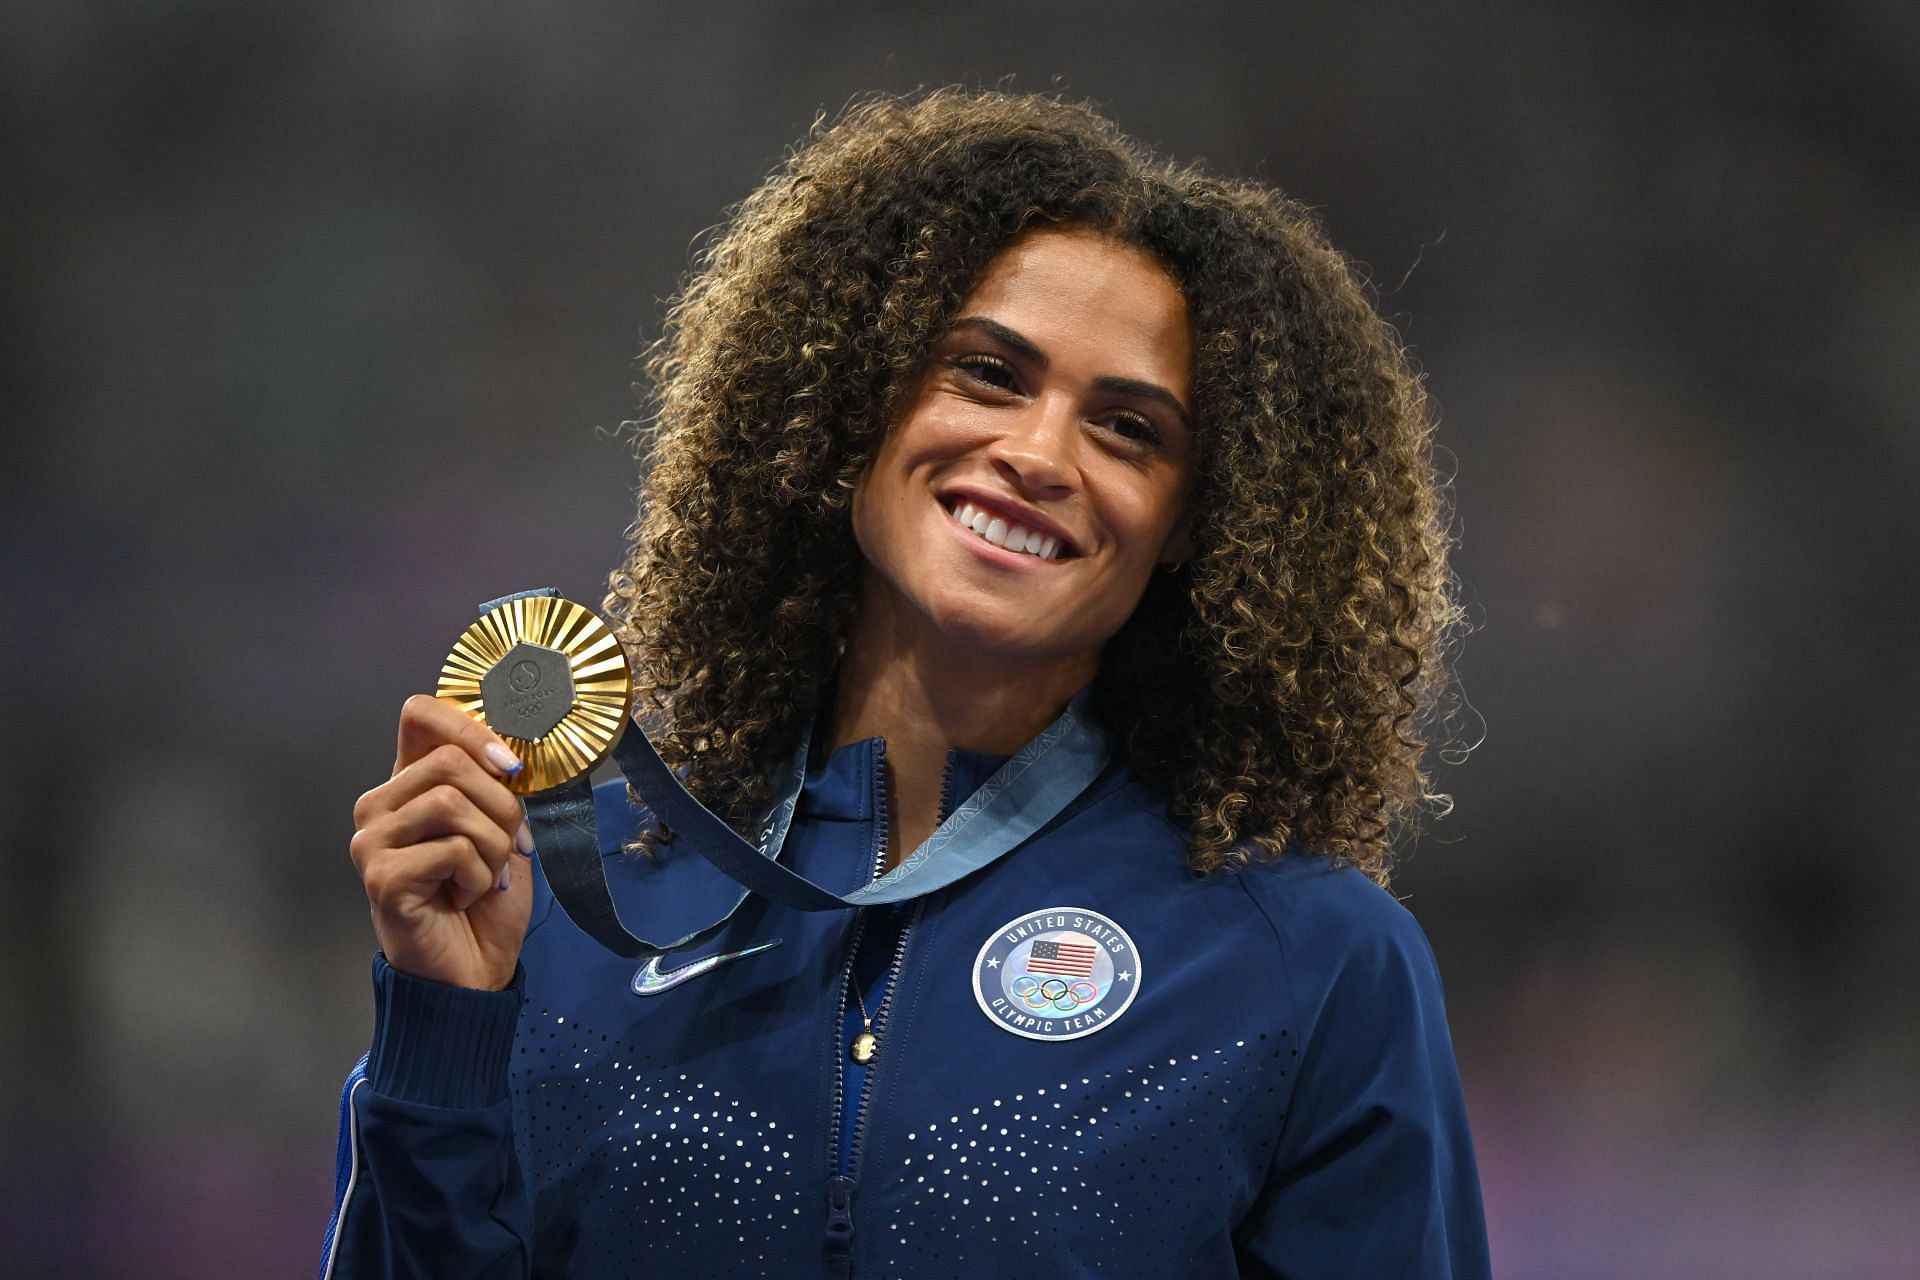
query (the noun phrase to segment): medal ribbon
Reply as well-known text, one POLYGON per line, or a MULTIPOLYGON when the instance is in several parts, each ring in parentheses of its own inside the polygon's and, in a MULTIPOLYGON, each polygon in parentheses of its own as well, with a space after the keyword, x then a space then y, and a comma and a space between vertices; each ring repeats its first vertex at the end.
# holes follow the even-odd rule
POLYGON ((721 919, 679 940, 659 944, 637 937, 623 925, 604 876, 590 778, 584 777, 527 799, 526 808, 541 864, 557 901, 580 929, 617 955, 638 960, 699 943, 719 930, 752 892, 801 910, 822 911, 901 902, 934 892, 998 860, 1058 816, 1102 772, 1111 756, 1111 740, 1091 714, 1091 686, 1075 695, 1061 715, 1010 759, 893 870, 846 895, 831 892, 778 862, 804 782, 812 734, 811 722, 783 771, 777 800, 754 846, 691 795, 637 725, 630 724, 612 753, 623 774, 658 819, 743 890, 721 919))

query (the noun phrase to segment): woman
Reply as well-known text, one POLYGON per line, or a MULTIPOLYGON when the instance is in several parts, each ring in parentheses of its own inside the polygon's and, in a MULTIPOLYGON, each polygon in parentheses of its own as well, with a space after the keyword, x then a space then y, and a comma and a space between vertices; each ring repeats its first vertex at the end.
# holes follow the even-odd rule
MULTIPOLYGON (((1390 837, 1430 795, 1419 764, 1454 620, 1423 397, 1395 339, 1304 209, 1271 189, 1167 166, 1085 109, 1037 98, 946 91, 866 104, 818 135, 742 205, 678 300, 650 366, 656 398, 640 524, 605 604, 636 664, 650 736, 704 804, 747 831, 777 802, 781 759, 804 752, 783 862, 838 894, 923 858, 956 823, 1008 808, 1009 781, 1063 738, 1110 747, 1088 782, 1045 802, 1034 834, 955 882, 895 905, 812 912, 753 896, 710 941, 640 971, 588 941, 554 905, 504 775, 516 766, 504 744, 451 707, 421 696, 404 708, 393 778, 359 800, 353 846, 379 936, 374 1047, 343 1099, 340 1199, 323 1275, 1486 1275, 1486 1245, 1470 1141, 1432 956, 1415 922, 1386 892, 1390 837)), ((737 890, 613 785, 596 793, 608 879, 649 937, 680 936, 723 914, 737 890)))

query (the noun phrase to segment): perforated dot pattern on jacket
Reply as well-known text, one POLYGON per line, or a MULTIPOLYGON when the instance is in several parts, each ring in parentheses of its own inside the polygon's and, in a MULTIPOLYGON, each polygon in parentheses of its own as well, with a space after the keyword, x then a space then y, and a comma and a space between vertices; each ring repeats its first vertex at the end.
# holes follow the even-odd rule
MULTIPOLYGON (((863 1276, 928 1277, 1054 1272, 1050 1266, 1100 1274, 1103 1264, 1125 1273, 1194 1274, 1197 1251, 1230 1249, 1229 1234, 1257 1196, 1286 1112, 1298 1048, 1288 1031, 1277 1032, 965 1097, 928 1098, 906 1087, 874 1102, 889 1113, 873 1122, 862 1163, 856 1221, 863 1276)), ((534 1188, 538 1269, 612 1274, 645 1266, 663 1274, 778 1275, 780 1258, 820 1256, 825 1198, 823 1152, 808 1150, 829 1117, 790 1113, 815 1096, 734 1097, 701 1076, 552 1011, 525 1010, 513 1068, 522 1161, 534 1188)))
POLYGON ((822 1189, 803 1185, 796 1168, 797 1134, 762 1102, 750 1102, 706 1083, 697 1072, 681 1070, 556 1012, 524 1012, 512 1071, 521 1159, 535 1191, 536 1263, 542 1271, 573 1269, 612 1275, 640 1258, 710 1274, 716 1258, 729 1260, 743 1274, 758 1274, 769 1262, 772 1237, 802 1228, 817 1231, 814 1208, 822 1189))
POLYGON ((1196 1251, 1212 1240, 1220 1248, 1261 1187, 1248 1170, 1265 1170, 1283 1119, 1297 1050, 1288 1031, 1047 1083, 958 1109, 907 1133, 897 1171, 901 1192, 887 1217, 884 1274, 891 1277, 970 1276, 1045 1258, 1069 1259, 1096 1275, 1104 1262, 1127 1274, 1189 1275, 1196 1251))

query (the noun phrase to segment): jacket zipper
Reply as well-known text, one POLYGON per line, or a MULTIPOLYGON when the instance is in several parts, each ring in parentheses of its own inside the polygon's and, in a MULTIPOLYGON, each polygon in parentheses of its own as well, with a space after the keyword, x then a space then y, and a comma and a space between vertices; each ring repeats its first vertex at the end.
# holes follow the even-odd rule
MULTIPOLYGON (((839 1278, 851 1276, 852 1201, 859 1174, 864 1134, 880 1056, 867 1068, 856 1109, 846 1171, 838 1172, 839 1134, 845 1099, 845 1069, 843 1037, 853 969, 865 931, 867 908, 858 913, 851 935, 834 1023, 833 1045, 835 1072, 833 1124, 831 1128, 829 1207, 827 1238, 830 1275, 839 1278)), ((909 939, 924 909, 924 899, 916 900, 896 939, 882 999, 872 1018, 876 1035, 884 1032, 908 949, 909 939)), ((877 808, 877 838, 872 879, 883 875, 889 843, 890 820, 884 774, 884 742, 875 754, 873 782, 877 808)), ((951 755, 943 774, 939 818, 943 822, 950 810, 952 762, 951 755)))
MULTIPOLYGON (((888 971, 886 991, 874 1015, 874 1026, 877 1033, 884 1030, 897 986, 897 979, 904 966, 911 934, 924 906, 924 901, 916 901, 907 920, 902 927, 888 971)), ((850 1149, 847 1176, 857 1180, 866 1120, 873 1091, 873 1082, 878 1060, 878 1055, 867 1073, 855 1113, 853 1138, 850 1149)))

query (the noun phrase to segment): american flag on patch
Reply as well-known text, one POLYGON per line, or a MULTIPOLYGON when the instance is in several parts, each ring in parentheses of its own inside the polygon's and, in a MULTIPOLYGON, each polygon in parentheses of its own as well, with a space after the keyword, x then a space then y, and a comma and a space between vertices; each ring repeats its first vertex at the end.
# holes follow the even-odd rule
POLYGON ((1093 944, 1050 940, 1037 940, 1032 943, 1026 966, 1029 973, 1042 973, 1084 978, 1091 977, 1097 950, 1093 944))

